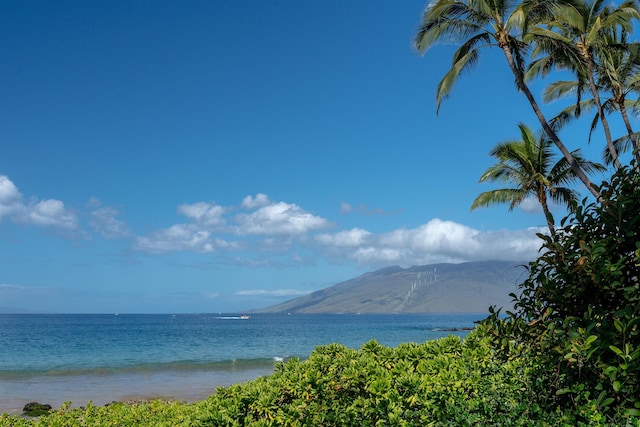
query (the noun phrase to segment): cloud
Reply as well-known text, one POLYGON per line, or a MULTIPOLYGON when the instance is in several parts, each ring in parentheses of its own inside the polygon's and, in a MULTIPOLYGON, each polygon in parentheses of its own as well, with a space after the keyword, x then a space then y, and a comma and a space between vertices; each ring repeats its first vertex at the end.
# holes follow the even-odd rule
POLYGON ((24 286, 8 284, 4 284, 0 283, 0 292, 7 292, 22 291, 28 289, 24 286))
POLYGON ((214 245, 210 239, 210 232, 202 230, 192 224, 178 224, 165 229, 155 232, 148 236, 138 237, 135 242, 134 248, 144 252, 157 253, 183 251, 204 252, 214 252, 214 245))
POLYGON ((209 299, 217 299, 220 297, 220 293, 212 292, 203 292, 202 295, 204 298, 209 299))
POLYGON ((13 182, 6 176, 2 175, 0 178, 0 205, 5 205, 21 200, 22 196, 13 182))
POLYGON ((165 229, 160 230, 149 235, 136 238, 134 245, 134 249, 144 252, 151 253, 163 253, 170 252, 189 251, 199 253, 208 253, 213 252, 217 249, 233 249, 238 247, 237 243, 218 238, 211 238, 211 232, 201 229, 195 224, 178 224, 165 229))
MULTIPOLYGON (((529 196, 522 201, 517 207, 520 210, 526 213, 534 214, 539 215, 544 214, 542 207, 539 201, 533 196, 529 196)), ((548 207, 552 213, 558 211, 563 212, 568 211, 566 206, 558 203, 551 199, 548 199, 548 207)))
POLYGON ((270 202, 269 198, 265 194, 259 193, 254 197, 250 196, 246 196, 243 200, 241 206, 246 209, 254 209, 260 207, 267 206, 270 202))
POLYGON ((226 209, 217 205, 203 202, 200 202, 190 205, 185 204, 178 207, 178 213, 179 213, 201 225, 208 228, 213 227, 223 227, 226 223, 224 216, 226 209))
POLYGON ((372 234, 372 233, 366 230, 358 228, 352 228, 354 229, 339 232, 332 234, 321 234, 316 237, 316 241, 324 245, 328 246, 349 247, 360 246, 366 243, 372 234))
POLYGON ((90 215, 91 216, 90 223, 91 227, 105 238, 110 240, 122 238, 126 238, 131 236, 131 232, 127 227, 126 223, 116 218, 119 212, 115 208, 109 207, 101 207, 92 211, 90 215))
POLYGON ((66 229, 75 229, 77 226, 77 217, 65 208, 64 203, 58 200, 52 199, 36 202, 27 209, 28 213, 29 222, 36 225, 43 226, 51 226, 66 229))
POLYGON ((393 213, 398 213, 403 210, 399 209, 394 212, 388 212, 380 208, 369 208, 363 204, 358 205, 358 207, 354 209, 353 205, 347 202, 342 202, 340 208, 340 214, 349 214, 356 211, 364 216, 384 216, 389 215, 393 213))
POLYGON ((237 230, 239 234, 264 235, 302 235, 311 231, 328 228, 330 224, 326 219, 313 215, 305 211, 297 205, 281 202, 269 204, 261 207, 250 214, 239 214, 233 219, 238 225, 237 230))
POLYGON ((483 232, 454 222, 432 219, 427 223, 412 229, 399 229, 375 235, 364 230, 355 229, 348 232, 339 232, 332 235, 326 234, 317 236, 316 241, 324 246, 327 256, 336 259, 342 260, 346 257, 362 265, 380 266, 397 264, 406 266, 445 262, 458 262, 495 259, 518 261, 525 261, 534 259, 542 243, 535 233, 544 231, 544 229, 510 230, 483 232))
POLYGON ((22 195, 12 181, 7 176, 0 176, 0 221, 5 217, 10 217, 16 215, 19 211, 24 210, 24 206, 22 203, 22 195))
MULTIPOLYGON (((260 193, 255 196, 246 196, 239 205, 248 212, 237 213, 238 207, 217 205, 203 202, 181 205, 177 210, 191 222, 171 226, 137 238, 133 249, 150 253, 163 253, 181 251, 204 253, 227 251, 242 251, 232 258, 228 258, 222 262, 253 267, 280 267, 288 265, 314 264, 319 257, 341 263, 348 260, 371 268, 396 264, 406 266, 445 262, 458 262, 495 259, 518 261, 534 260, 541 245, 536 233, 546 231, 538 228, 519 230, 480 231, 461 224, 436 218, 411 229, 401 228, 377 234, 359 227, 332 233, 325 230, 334 225, 322 217, 314 215, 295 204, 270 200, 266 195, 260 193)), ((343 204, 343 211, 348 211, 351 205, 343 204)))
POLYGON ((33 199, 30 203, 25 204, 23 197, 13 182, 7 176, 3 175, 0 178, 0 220, 6 217, 13 222, 30 225, 59 228, 67 230, 75 230, 78 226, 78 221, 77 217, 74 213, 67 209, 62 201, 54 199, 41 200, 33 199))
POLYGON ((243 246, 256 245, 265 250, 280 251, 288 249, 294 242, 294 237, 304 239, 310 232, 327 228, 331 225, 326 219, 314 215, 293 204, 282 202, 272 202, 264 193, 254 196, 246 196, 240 206, 251 211, 230 216, 237 208, 221 206, 203 202, 180 205, 177 210, 191 222, 183 224, 178 224, 154 232, 146 236, 138 237, 134 245, 134 249, 151 253, 159 253, 179 251, 212 252, 216 249, 237 249, 241 246, 238 242, 218 236, 224 234, 243 237, 243 246), (259 242, 252 237, 268 237, 259 242))
POLYGON ((519 209, 524 212, 529 213, 539 214, 543 212, 542 208, 538 200, 534 197, 531 196, 524 199, 518 206, 519 209))
POLYGON ((285 289, 280 289, 266 290, 258 289, 256 290, 244 290, 236 291, 233 295, 244 296, 272 296, 279 297, 300 296, 307 295, 313 291, 307 290, 285 289))
POLYGON ((341 203, 340 212, 342 214, 346 214, 350 213, 354 210, 353 206, 350 203, 344 202, 341 203))

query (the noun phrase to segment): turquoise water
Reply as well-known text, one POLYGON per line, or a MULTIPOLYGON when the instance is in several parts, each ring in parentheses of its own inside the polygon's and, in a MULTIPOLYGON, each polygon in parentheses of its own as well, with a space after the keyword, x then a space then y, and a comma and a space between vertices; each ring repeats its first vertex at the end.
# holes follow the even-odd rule
POLYGON ((58 407, 67 400, 79 405, 91 400, 98 405, 117 400, 153 397, 179 399, 189 401, 202 399, 213 393, 216 387, 246 381, 272 372, 275 362, 293 357, 306 358, 315 346, 337 342, 356 349, 372 338, 387 346, 396 346, 403 342, 421 342, 454 333, 463 336, 474 321, 484 318, 485 314, 366 315, 252 315, 250 319, 239 319, 234 315, 204 314, 180 315, 27 315, 0 314, 0 412, 16 413, 26 402, 37 401, 58 407))

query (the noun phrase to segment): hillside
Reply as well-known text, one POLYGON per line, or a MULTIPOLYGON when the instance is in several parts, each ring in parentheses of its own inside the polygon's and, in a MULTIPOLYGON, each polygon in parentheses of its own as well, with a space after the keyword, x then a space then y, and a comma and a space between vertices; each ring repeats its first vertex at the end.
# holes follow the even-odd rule
POLYGON ((256 311, 262 313, 389 313, 487 312, 488 306, 511 307, 512 303, 509 294, 516 291, 517 284, 522 282, 526 276, 522 263, 495 261, 456 264, 437 264, 411 267, 405 269, 395 266, 364 274, 358 277, 289 301, 256 311))

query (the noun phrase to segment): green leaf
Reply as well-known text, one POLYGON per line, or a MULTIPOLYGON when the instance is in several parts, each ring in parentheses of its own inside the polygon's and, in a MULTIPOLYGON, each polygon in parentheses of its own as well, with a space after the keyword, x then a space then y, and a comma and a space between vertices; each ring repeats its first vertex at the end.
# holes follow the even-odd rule
POLYGON ((624 353, 617 347, 613 345, 610 345, 609 347, 614 353, 620 357, 625 357, 624 353))
POLYGON ((622 333, 623 329, 623 327, 622 323, 619 319, 615 319, 614 322, 614 326, 618 332, 622 333))

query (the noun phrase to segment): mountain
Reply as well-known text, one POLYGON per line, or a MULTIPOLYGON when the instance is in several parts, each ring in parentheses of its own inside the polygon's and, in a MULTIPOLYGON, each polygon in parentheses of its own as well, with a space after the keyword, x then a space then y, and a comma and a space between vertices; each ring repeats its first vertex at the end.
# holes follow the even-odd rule
POLYGON ((442 312, 457 313, 487 312, 489 306, 495 305, 499 307, 512 308, 510 293, 516 292, 518 284, 526 278, 526 270, 522 267, 526 262, 483 261, 457 264, 437 264, 411 267, 405 269, 395 266, 364 274, 358 277, 280 304, 256 311, 262 313, 434 313, 442 312))

